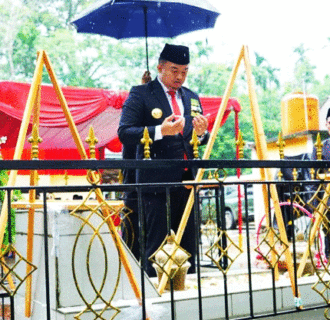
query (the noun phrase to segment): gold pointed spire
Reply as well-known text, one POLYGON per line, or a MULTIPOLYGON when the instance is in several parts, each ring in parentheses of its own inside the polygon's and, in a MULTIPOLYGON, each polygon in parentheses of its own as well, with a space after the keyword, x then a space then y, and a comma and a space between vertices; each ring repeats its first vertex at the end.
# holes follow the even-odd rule
POLYGON ((282 131, 280 131, 278 135, 278 140, 276 144, 279 148, 280 159, 284 159, 284 148, 286 145, 286 144, 283 138, 282 131))
POLYGON ((39 133, 38 126, 36 125, 34 125, 32 131, 32 135, 28 138, 28 142, 31 143, 31 158, 34 159, 38 159, 39 153, 39 149, 38 144, 42 142, 42 138, 40 136, 39 138, 39 133))
POLYGON ((322 160, 322 152, 323 142, 322 144, 320 133, 318 133, 317 136, 316 143, 314 144, 316 148, 317 160, 322 160))
POLYGON ((118 175, 118 182, 119 184, 123 184, 124 177, 122 171, 123 170, 119 170, 118 175))
POLYGON ((143 138, 139 141, 144 145, 144 159, 150 159, 150 145, 153 142, 149 135, 148 128, 146 127, 145 126, 143 134, 143 138))
POLYGON ((69 175, 68 176, 68 172, 69 171, 65 170, 64 178, 65 182, 65 185, 68 185, 69 175))
POLYGON ((98 143, 98 139, 96 138, 94 130, 92 126, 91 125, 89 131, 89 135, 85 140, 87 144, 88 142, 90 153, 90 159, 96 159, 95 145, 98 143))
POLYGON ((296 181, 297 181, 298 176, 298 172, 296 168, 293 168, 292 170, 293 180, 296 181))
POLYGON ((239 130, 238 135, 238 139, 237 139, 235 144, 236 144, 237 147, 238 145, 238 159, 243 159, 244 157, 244 149, 245 143, 242 136, 241 130, 239 130))
MULTIPOLYGON (((282 131, 279 131, 278 137, 278 141, 276 143, 279 149, 279 153, 280 159, 284 159, 284 148, 286 145, 285 140, 284 142, 282 131)), ((282 180, 283 174, 281 170, 280 168, 277 174, 279 182, 280 181, 282 180)))
POLYGON ((192 134, 192 139, 190 141, 190 145, 194 146, 193 147, 193 154, 195 159, 199 158, 198 146, 200 145, 200 141, 199 140, 196 132, 194 128, 192 134))

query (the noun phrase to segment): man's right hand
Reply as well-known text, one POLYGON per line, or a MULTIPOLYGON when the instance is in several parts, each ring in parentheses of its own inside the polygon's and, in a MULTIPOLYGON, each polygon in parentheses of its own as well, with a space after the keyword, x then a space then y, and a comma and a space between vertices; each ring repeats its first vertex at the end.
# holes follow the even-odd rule
POLYGON ((163 122, 161 126, 161 132, 163 136, 170 135, 170 136, 175 135, 183 131, 183 130, 185 123, 185 118, 181 116, 177 116, 174 114, 172 114, 172 115, 166 118, 165 119, 163 122))

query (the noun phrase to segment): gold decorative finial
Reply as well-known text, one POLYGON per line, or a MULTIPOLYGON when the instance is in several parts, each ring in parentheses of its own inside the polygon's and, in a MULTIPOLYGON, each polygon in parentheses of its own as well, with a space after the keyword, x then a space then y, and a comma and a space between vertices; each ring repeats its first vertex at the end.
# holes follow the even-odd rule
POLYGON ((322 144, 320 133, 318 133, 317 136, 316 143, 315 143, 317 158, 317 160, 322 160, 322 152, 323 142, 322 144))
POLYGON ((123 170, 119 170, 118 175, 118 180, 119 184, 123 184, 124 177, 122 171, 123 170))
POLYGON ((210 181, 213 177, 213 174, 211 170, 210 170, 208 174, 208 178, 210 181))
POLYGON ((278 180, 281 181, 283 176, 283 174, 281 170, 282 169, 280 169, 277 174, 278 180))
POLYGON ((90 159, 96 159, 95 145, 98 143, 98 139, 96 138, 94 130, 92 126, 91 125, 89 131, 89 135, 85 140, 87 144, 88 142, 90 154, 90 159))
POLYGON ((278 135, 278 140, 276 144, 279 148, 280 159, 284 159, 284 148, 286 145, 286 144, 283 138, 282 131, 280 131, 278 135))
POLYGON ((149 133, 147 127, 145 127, 144 130, 143 134, 143 138, 139 141, 144 145, 144 159, 150 159, 150 145, 153 142, 149 135, 149 133))
POLYGON ((194 128, 192 134, 192 140, 191 138, 190 145, 194 146, 193 147, 193 154, 195 159, 199 158, 198 146, 200 145, 200 141, 199 140, 196 132, 194 128))
POLYGON ((65 185, 68 185, 69 175, 68 177, 68 172, 69 171, 65 170, 64 178, 65 182, 65 185))
POLYGON ((244 149, 245 143, 242 136, 241 130, 239 130, 238 135, 238 139, 236 141, 236 146, 238 146, 238 158, 240 159, 244 158, 244 149))
MULTIPOLYGON (((277 147, 278 145, 279 151, 280 159, 284 159, 284 148, 286 144, 283 138, 282 131, 280 131, 278 135, 278 141, 276 143, 277 147)), ((279 182, 280 181, 282 180, 283 174, 281 170, 280 168, 277 174, 279 182)))
POLYGON ((32 135, 28 138, 28 142, 31 143, 31 158, 34 159, 38 159, 39 151, 38 144, 42 142, 42 138, 40 137, 39 136, 38 126, 36 125, 34 125, 32 131, 32 135))
POLYGON ((310 168, 310 175, 312 180, 314 180, 315 176, 315 169, 314 168, 310 168))
POLYGON ((293 180, 296 181, 297 181, 298 176, 298 172, 296 168, 293 168, 292 170, 293 180))

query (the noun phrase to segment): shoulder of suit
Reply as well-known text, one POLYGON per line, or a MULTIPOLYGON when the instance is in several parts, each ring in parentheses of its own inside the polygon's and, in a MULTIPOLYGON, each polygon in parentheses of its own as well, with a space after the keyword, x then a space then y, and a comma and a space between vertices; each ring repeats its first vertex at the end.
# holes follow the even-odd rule
POLYGON ((188 88, 183 86, 181 88, 184 93, 187 94, 197 97, 199 96, 194 92, 188 88))
POLYGON ((156 83, 156 81, 154 80, 149 82, 145 84, 143 84, 137 85, 132 87, 131 90, 144 91, 148 90, 152 90, 154 87, 156 83))

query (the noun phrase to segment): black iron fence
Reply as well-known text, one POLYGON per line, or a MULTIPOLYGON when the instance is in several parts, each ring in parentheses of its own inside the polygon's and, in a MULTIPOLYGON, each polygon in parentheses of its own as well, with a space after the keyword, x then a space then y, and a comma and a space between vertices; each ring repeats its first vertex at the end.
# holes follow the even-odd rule
POLYGON ((145 193, 153 188, 162 189, 167 201, 167 235, 171 234, 171 190, 181 187, 182 183, 144 184, 98 184, 74 185, 25 187, 19 186, 1 188, 7 195, 7 212, 15 211, 15 221, 8 219, 6 247, 3 245, 0 261, 2 270, 0 283, 2 303, 0 316, 4 319, 24 319, 28 309, 32 319, 56 319, 61 316, 65 319, 196 319, 254 319, 323 309, 327 318, 329 301, 328 295, 330 274, 328 270, 329 236, 327 172, 330 161, 261 161, 243 160, 237 161, 197 160, 145 161, 88 160, 84 161, 0 161, 0 168, 6 170, 86 169, 96 177, 104 169, 140 169, 161 170, 165 168, 202 168, 213 172, 200 182, 185 181, 184 185, 193 194, 194 236, 196 246, 195 273, 181 276, 179 271, 185 266, 186 259, 177 261, 172 254, 178 244, 175 239, 170 250, 163 248, 158 252, 164 260, 152 260, 160 269, 158 277, 145 276, 149 256, 146 256, 146 206, 145 193), (225 172, 227 168, 273 169, 274 177, 271 181, 260 181, 254 174, 246 181, 228 179, 225 172), (138 232, 131 238, 134 222, 122 202, 123 194, 130 191, 135 192, 138 206, 138 232), (315 173, 306 180, 278 180, 277 173, 280 169, 314 168, 315 173), (164 272, 171 276, 163 294, 159 294, 164 272), (131 252, 134 241, 138 243, 139 262, 131 252), (12 199, 12 190, 21 190, 23 199, 12 199), (34 189, 38 197, 31 204, 28 195, 34 189), (125 231, 128 241, 118 244, 117 236, 125 238, 125 231), (176 270, 166 269, 169 265, 176 266, 176 270))

